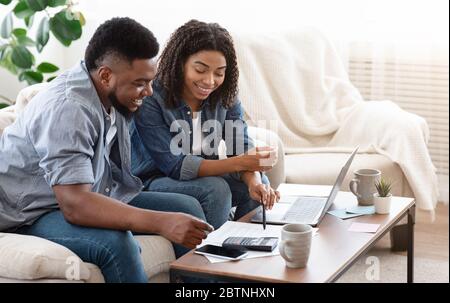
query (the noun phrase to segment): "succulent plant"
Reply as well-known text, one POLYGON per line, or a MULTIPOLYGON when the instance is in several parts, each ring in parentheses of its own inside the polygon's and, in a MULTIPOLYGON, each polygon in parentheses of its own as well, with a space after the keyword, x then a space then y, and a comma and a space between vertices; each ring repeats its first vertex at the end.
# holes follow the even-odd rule
POLYGON ((375 186, 377 190, 379 197, 387 197, 391 195, 392 183, 389 181, 383 178, 379 179, 381 180, 375 182, 375 186))

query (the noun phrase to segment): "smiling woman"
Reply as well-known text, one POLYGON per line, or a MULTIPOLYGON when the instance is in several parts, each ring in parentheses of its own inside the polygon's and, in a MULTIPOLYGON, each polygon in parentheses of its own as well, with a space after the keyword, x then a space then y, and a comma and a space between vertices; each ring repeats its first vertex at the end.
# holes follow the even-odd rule
POLYGON ((175 31, 161 55, 157 77, 163 87, 167 90, 168 96, 166 102, 169 107, 174 107, 179 104, 179 99, 184 99, 193 109, 198 108, 201 102, 209 96, 213 106, 220 100, 223 106, 227 108, 232 105, 237 94, 237 82, 239 73, 232 38, 224 28, 215 23, 208 24, 195 20, 191 20, 175 31))
POLYGON ((263 150, 254 149, 253 140, 249 138, 241 104, 237 95, 238 77, 239 73, 233 41, 227 30, 216 23, 208 23, 195 20, 191 20, 174 31, 159 59, 159 67, 153 86, 154 94, 148 97, 136 114, 132 126, 132 160, 134 173, 141 178, 149 191, 167 191, 185 194, 194 197, 199 201, 207 221, 217 229, 228 219, 231 206, 237 206, 233 219, 238 219, 261 204, 270 209, 279 198, 279 193, 270 186, 267 178, 262 172, 272 168, 276 161, 276 151, 268 146, 263 150), (228 159, 219 159, 219 143, 225 141, 228 159))
POLYGON ((187 59, 183 69, 184 77, 182 96, 194 112, 199 111, 203 100, 204 100, 224 82, 226 69, 226 60, 224 56, 221 52, 212 50, 201 51, 192 55, 187 59))

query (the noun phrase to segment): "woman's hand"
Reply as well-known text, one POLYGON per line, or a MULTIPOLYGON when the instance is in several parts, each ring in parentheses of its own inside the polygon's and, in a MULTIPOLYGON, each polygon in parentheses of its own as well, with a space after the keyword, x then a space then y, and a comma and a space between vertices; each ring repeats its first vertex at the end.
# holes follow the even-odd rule
POLYGON ((258 171, 266 171, 272 169, 275 164, 276 164, 278 156, 276 148, 270 147, 257 147, 248 151, 244 154, 235 157, 238 162, 238 171, 251 171, 253 172, 258 171))
POLYGON ((272 188, 270 185, 263 184, 259 183, 261 184, 251 184, 249 187, 249 193, 251 198, 262 203, 266 209, 272 209, 274 203, 278 202, 280 198, 280 193, 272 188))

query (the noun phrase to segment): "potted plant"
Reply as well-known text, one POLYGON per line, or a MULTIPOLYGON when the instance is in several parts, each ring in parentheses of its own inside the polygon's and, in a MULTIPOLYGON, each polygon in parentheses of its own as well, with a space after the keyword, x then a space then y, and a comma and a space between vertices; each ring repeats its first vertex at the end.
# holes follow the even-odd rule
MULTIPOLYGON (((36 59, 36 55, 42 51, 49 41, 50 33, 63 45, 67 47, 75 40, 79 39, 82 34, 82 27, 85 23, 83 15, 79 12, 75 10, 75 3, 71 0, 0 0, 0 5, 9 6, 7 14, 0 21, 0 66, 18 77, 19 81, 25 81, 30 85, 46 81, 48 82, 56 77, 55 73, 60 69, 57 66, 49 62, 41 62, 36 59), (36 34, 34 37, 30 36, 30 32, 34 32, 33 25, 38 23, 36 34)), ((13 102, 4 96, 0 95, 0 109, 9 105, 13 102)))
POLYGON ((391 182, 383 178, 382 177, 379 181, 375 182, 375 186, 377 191, 378 192, 374 194, 374 200, 375 212, 379 214, 388 214, 390 210, 392 194, 391 195, 392 184, 391 182))

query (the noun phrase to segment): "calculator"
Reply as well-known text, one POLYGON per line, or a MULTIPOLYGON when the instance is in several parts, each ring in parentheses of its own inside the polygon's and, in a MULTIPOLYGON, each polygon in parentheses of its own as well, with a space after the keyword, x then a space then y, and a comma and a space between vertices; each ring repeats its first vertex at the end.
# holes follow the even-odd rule
POLYGON ((222 247, 240 249, 244 248, 249 250, 264 251, 273 251, 277 245, 278 239, 277 237, 229 237, 222 243, 222 247))

